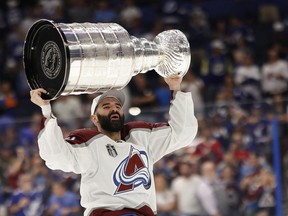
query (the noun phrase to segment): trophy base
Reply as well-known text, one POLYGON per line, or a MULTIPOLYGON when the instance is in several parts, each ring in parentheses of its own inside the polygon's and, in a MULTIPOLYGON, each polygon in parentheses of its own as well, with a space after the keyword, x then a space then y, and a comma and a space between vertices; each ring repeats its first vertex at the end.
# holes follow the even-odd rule
POLYGON ((69 55, 65 46, 65 42, 63 38, 62 34, 51 22, 44 20, 39 22, 30 29, 26 37, 24 48, 24 65, 28 83, 31 89, 44 88, 48 93, 42 96, 43 99, 54 99, 60 96, 65 88, 69 75, 69 55))

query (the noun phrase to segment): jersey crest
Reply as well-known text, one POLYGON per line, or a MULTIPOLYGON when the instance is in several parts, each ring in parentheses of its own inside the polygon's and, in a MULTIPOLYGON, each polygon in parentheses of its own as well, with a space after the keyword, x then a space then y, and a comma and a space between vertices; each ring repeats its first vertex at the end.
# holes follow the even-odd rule
POLYGON ((150 188, 151 184, 151 176, 148 167, 148 157, 146 152, 144 151, 140 151, 135 148, 131 145, 129 156, 124 159, 116 169, 114 173, 113 178, 114 183, 117 187, 117 188, 114 194, 124 193, 130 191, 135 190, 133 189, 142 185, 146 190, 150 188))

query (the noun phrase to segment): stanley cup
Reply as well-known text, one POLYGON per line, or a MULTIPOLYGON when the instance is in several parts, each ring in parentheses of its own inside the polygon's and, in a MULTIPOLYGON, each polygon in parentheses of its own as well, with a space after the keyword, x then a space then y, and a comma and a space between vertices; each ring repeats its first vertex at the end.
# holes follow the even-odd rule
POLYGON ((184 76, 189 67, 191 58, 189 43, 185 35, 180 30, 170 30, 164 31, 157 35, 153 41, 149 41, 144 38, 138 38, 129 35, 125 29, 116 23, 73 23, 69 24, 61 23, 54 23, 53 21, 42 19, 33 24, 27 34, 24 46, 24 63, 25 71, 28 83, 31 89, 43 88, 49 93, 42 97, 46 99, 55 99, 63 95, 72 95, 87 94, 99 92, 104 92, 111 89, 122 89, 128 84, 132 77, 139 73, 143 73, 154 69, 161 77, 180 76, 184 76))

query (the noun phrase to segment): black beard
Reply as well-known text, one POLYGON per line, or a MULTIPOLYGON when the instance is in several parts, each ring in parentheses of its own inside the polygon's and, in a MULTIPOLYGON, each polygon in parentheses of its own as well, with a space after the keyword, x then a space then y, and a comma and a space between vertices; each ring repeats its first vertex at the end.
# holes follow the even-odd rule
POLYGON ((112 112, 107 116, 105 116, 98 114, 97 115, 99 122, 99 123, 104 130, 112 132, 120 132, 123 127, 124 123, 124 119, 125 119, 124 115, 121 116, 118 112, 112 112), (119 116, 119 120, 111 120, 111 115, 113 114, 118 114, 119 116))

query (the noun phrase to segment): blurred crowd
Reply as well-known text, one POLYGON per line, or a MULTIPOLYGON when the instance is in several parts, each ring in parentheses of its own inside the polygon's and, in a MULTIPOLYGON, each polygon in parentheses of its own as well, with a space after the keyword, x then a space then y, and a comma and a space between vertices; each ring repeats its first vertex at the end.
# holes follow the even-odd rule
MULTIPOLYGON (((272 121, 277 121, 279 131, 280 161, 282 167, 283 199, 287 196, 288 164, 287 143, 288 117, 288 5, 284 1, 206 0, 159 0, 155 1, 149 0, 96 1, 88 0, 8 0, 0 2, 0 191, 0 215, 30 216, 45 215, 61 216, 83 215, 83 210, 79 202, 79 175, 49 170, 39 156, 37 145, 37 135, 40 129, 41 115, 40 109, 30 102, 29 90, 23 66, 23 46, 27 32, 34 22, 43 18, 61 22, 115 22, 121 24, 131 35, 153 40, 157 34, 165 30, 176 28, 184 32, 190 42, 192 61, 189 70, 183 79, 183 90, 192 92, 196 115, 199 122, 199 131, 196 139, 191 145, 161 159, 155 166, 155 178, 159 216, 181 215, 186 216, 274 216, 276 203, 275 190, 277 186, 273 166, 273 150, 272 121)), ((170 101, 170 92, 162 77, 153 70, 133 77, 124 89, 126 96, 126 121, 143 120, 153 122, 167 121, 167 113, 170 101)), ((59 121, 65 136, 74 129, 92 126, 89 120, 89 109, 95 94, 60 97, 52 102, 53 110, 59 121)))

